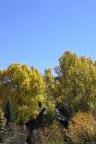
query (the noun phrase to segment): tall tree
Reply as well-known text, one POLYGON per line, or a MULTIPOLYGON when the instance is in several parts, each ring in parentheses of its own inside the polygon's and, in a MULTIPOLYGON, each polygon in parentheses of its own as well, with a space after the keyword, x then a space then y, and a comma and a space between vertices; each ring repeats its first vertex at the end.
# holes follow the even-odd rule
POLYGON ((38 109, 38 101, 42 101, 40 102, 44 103, 44 87, 45 89, 44 81, 43 77, 37 69, 33 67, 31 68, 30 69, 27 65, 15 64, 11 64, 3 73, 3 74, 1 73, 0 79, 1 83, 0 87, 1 93, 0 98, 2 99, 3 103, 9 95, 10 97, 12 102, 13 110, 14 108, 14 112, 22 121, 23 119, 25 120, 31 115, 33 117, 35 117, 37 113, 38 109))
POLYGON ((72 53, 69 51, 68 51, 64 53, 64 54, 59 60, 60 65, 59 66, 59 76, 61 79, 61 88, 62 92, 61 97, 61 101, 69 104, 75 112, 80 110, 84 111, 93 110, 95 108, 95 104, 94 104, 96 92, 95 88, 96 84, 96 69, 94 65, 94 61, 88 58, 82 57, 78 58, 76 54, 72 53))
POLYGON ((46 105, 50 111, 51 110, 54 108, 55 100, 54 94, 55 90, 55 79, 50 68, 46 68, 45 71, 44 77, 46 88, 45 94, 46 92, 45 96, 46 95, 45 99, 46 105))

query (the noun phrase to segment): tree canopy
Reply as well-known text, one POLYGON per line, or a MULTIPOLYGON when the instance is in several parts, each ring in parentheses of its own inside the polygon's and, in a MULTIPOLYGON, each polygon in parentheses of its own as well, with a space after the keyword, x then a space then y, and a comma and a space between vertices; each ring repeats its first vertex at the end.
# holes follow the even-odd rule
POLYGON ((10 97, 13 113, 19 120, 23 121, 29 118, 29 117, 33 117, 33 118, 37 115, 38 111, 38 102, 40 102, 44 105, 50 110, 48 111, 54 111, 55 106, 57 102, 64 103, 68 104, 73 111, 75 113, 79 111, 90 111, 95 114, 96 104, 96 88, 95 90, 96 84, 96 62, 90 58, 85 57, 83 56, 79 57, 75 54, 69 51, 66 51, 59 59, 59 65, 55 68, 56 76, 54 76, 51 69, 46 67, 44 75, 41 74, 37 68, 33 67, 28 67, 28 65, 24 65, 16 63, 12 64, 9 65, 8 68, 4 69, 5 70, 0 70, 0 105, 3 109, 6 104, 6 100, 10 97))

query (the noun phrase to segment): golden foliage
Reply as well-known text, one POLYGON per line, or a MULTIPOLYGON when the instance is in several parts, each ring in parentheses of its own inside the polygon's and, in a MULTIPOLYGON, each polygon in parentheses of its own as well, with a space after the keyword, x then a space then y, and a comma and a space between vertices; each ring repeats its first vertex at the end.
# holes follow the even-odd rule
POLYGON ((81 143, 80 144, 85 142, 88 141, 94 140, 96 135, 96 123, 95 119, 91 113, 89 112, 79 112, 74 116, 73 117, 70 121, 69 124, 69 128, 66 132, 67 136, 71 139, 71 141, 77 144, 77 143, 81 143))

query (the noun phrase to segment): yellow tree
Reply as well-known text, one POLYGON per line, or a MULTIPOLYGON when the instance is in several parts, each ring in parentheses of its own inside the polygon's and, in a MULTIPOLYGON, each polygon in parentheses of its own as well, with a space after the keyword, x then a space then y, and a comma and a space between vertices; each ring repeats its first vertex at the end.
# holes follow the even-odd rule
POLYGON ((95 101, 96 89, 95 91, 96 81, 96 69, 94 65, 94 61, 91 60, 91 59, 83 57, 77 57, 77 55, 70 52, 70 51, 66 51, 63 56, 59 59, 60 64, 59 68, 61 81, 61 88, 62 92, 61 97, 61 101, 62 101, 69 104, 75 112, 80 110, 84 111, 93 110, 95 106, 94 101, 95 101))
POLYGON ((55 77, 54 77, 50 68, 46 68, 45 71, 44 77, 46 88, 45 95, 46 95, 45 99, 46 105, 49 111, 51 110, 52 112, 54 110, 55 102, 55 77))
POLYGON ((5 96, 4 100, 9 96, 10 96, 12 104, 13 109, 17 117, 21 120, 25 120, 30 116, 35 117, 37 113, 37 107, 38 101, 44 102, 44 81, 42 76, 37 69, 33 68, 29 68, 27 65, 15 64, 11 64, 5 71, 3 75, 2 74, 2 78, 3 76, 2 83, 4 78, 5 81, 5 78, 7 82, 3 84, 2 85, 1 87, 3 95, 5 96), (5 90, 6 87, 6 92, 5 90))

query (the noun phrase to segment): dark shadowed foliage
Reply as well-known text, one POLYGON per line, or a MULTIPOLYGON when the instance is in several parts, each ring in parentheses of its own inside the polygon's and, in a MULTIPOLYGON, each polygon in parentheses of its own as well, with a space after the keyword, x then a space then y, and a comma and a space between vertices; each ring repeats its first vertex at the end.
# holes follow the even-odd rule
POLYGON ((46 109, 45 110, 45 106, 41 111, 36 118, 37 119, 31 119, 26 123, 26 127, 30 130, 29 131, 35 130, 33 129, 37 129, 42 125, 43 121, 44 113, 46 109))
POLYGON ((62 126, 67 129, 69 125, 68 120, 69 122, 69 118, 70 118, 72 113, 71 110, 68 105, 64 103, 65 104, 58 103, 57 102, 55 111, 56 113, 56 117, 59 121, 61 125, 62 126))

